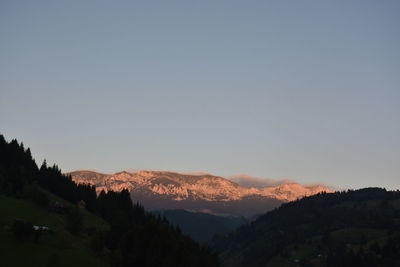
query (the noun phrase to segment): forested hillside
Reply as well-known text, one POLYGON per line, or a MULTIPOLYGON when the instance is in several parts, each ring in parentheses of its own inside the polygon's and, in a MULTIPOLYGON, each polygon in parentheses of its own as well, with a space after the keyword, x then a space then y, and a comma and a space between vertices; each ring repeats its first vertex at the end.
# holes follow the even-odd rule
POLYGON ((34 259, 43 266, 116 266, 218 266, 217 257, 207 249, 182 234, 179 229, 170 225, 165 218, 149 215, 139 204, 133 205, 128 191, 100 193, 97 197, 95 188, 89 185, 76 185, 69 176, 64 176, 56 165, 48 166, 46 160, 39 168, 31 155, 31 151, 15 140, 8 142, 0 134, 0 211, 1 240, 0 245, 2 255, 6 250, 9 256, 1 255, 9 260, 7 266, 21 266, 21 262, 11 257, 23 256, 25 260, 34 259), (38 230, 38 226, 46 227, 38 230))
POLYGON ((366 188, 361 190, 331 193, 324 193, 308 197, 286 204, 262 216, 255 221, 242 227, 227 236, 214 239, 214 248, 220 253, 224 266, 352 266, 400 266, 400 191, 389 191, 379 188, 366 188))

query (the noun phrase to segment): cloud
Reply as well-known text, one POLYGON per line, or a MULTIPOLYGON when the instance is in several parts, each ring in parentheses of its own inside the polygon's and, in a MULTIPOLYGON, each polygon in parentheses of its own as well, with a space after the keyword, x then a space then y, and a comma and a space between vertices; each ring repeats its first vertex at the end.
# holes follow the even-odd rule
POLYGON ((338 191, 345 190, 344 188, 340 188, 329 185, 325 183, 311 183, 307 184, 304 184, 305 187, 323 187, 328 189, 332 191, 338 191))
POLYGON ((244 174, 239 174, 227 178, 234 182, 235 182, 242 186, 250 188, 252 187, 256 188, 273 187, 278 186, 284 184, 293 183, 297 183, 293 180, 289 179, 280 179, 262 178, 248 175, 244 174))
POLYGON ((180 172, 180 174, 188 175, 197 176, 212 175, 206 172, 200 171, 196 171, 194 172, 180 172))

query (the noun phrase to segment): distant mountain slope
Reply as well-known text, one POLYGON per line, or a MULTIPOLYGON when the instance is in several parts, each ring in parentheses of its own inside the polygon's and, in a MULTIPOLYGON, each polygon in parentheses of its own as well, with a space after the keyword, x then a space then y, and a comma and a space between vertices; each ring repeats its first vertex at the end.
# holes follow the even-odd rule
POLYGON ((321 186, 306 187, 296 183, 284 184, 275 187, 255 188, 247 188, 222 177, 205 174, 193 175, 162 171, 140 171, 133 173, 123 171, 118 173, 108 175, 89 171, 77 171, 68 173, 76 183, 87 183, 96 186, 97 191, 108 190, 120 191, 125 188, 132 192, 132 198, 142 203, 146 208, 153 209, 189 209, 199 211, 205 210, 211 213, 229 215, 242 215, 251 216, 258 213, 263 213, 279 205, 280 203, 295 200, 295 199, 325 191, 331 192, 330 190, 321 186))
POLYGON ((195 240, 201 242, 207 242, 211 240, 215 234, 226 234, 234 230, 240 226, 248 222, 244 217, 222 216, 217 216, 209 214, 198 212, 191 212, 183 210, 167 210, 163 211, 158 211, 155 213, 165 216, 168 221, 172 224, 180 227, 181 231, 185 234, 191 237, 195 240))
POLYGON ((400 191, 388 191, 378 188, 367 188, 361 190, 314 195, 300 200, 284 204, 279 208, 267 213, 251 223, 243 226, 226 237, 221 237, 214 240, 213 246, 220 254, 224 266, 400 266, 400 191))

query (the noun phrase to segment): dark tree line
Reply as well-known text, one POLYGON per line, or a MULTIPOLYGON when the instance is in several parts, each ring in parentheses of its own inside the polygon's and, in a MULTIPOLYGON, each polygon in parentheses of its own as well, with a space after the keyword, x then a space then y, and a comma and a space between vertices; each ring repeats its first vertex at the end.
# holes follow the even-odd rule
POLYGON ((0 192, 11 195, 16 195, 19 193, 21 193, 24 186, 31 183, 37 179, 39 171, 35 161, 33 160, 30 149, 25 149, 23 143, 19 144, 14 138, 11 142, 7 143, 3 135, 0 135, 0 192))
MULTIPOLYGON (((19 144, 15 139, 10 142, 5 141, 4 135, 0 135, 0 193, 19 198, 28 198, 39 205, 48 208, 49 200, 42 188, 64 199, 73 203, 83 200, 86 204, 86 208, 109 222, 110 228, 107 232, 93 229, 89 230, 91 237, 91 246, 100 256, 104 256, 104 250, 110 251, 109 256, 110 265, 114 267, 137 266, 218 266, 218 257, 206 248, 198 244, 191 239, 181 234, 179 229, 169 224, 165 218, 155 216, 145 212, 144 208, 138 204, 133 204, 130 197, 130 193, 126 190, 119 192, 101 192, 97 197, 95 187, 88 185, 79 185, 72 181, 71 177, 63 175, 57 165, 48 166, 45 160, 39 169, 29 149, 25 149, 23 143, 19 144)), ((78 209, 71 209, 67 215, 67 226, 72 233, 78 234, 82 223, 82 219, 78 209)), ((25 231, 26 226, 17 224, 17 232, 21 229, 25 231)))
POLYGON ((60 197, 73 203, 81 200, 85 201, 87 209, 91 211, 96 211, 97 207, 97 200, 95 188, 89 185, 78 185, 73 182, 71 178, 63 175, 57 165, 49 166, 45 160, 39 169, 32 156, 29 148, 25 149, 23 143, 19 143, 14 139, 8 143, 5 139, 3 135, 0 135, 0 191, 6 195, 19 196, 23 195, 27 191, 33 195, 39 193, 35 192, 30 192, 36 184, 60 197))
POLYGON ((43 188, 53 193, 58 196, 73 203, 76 203, 81 200, 85 201, 86 207, 89 211, 96 212, 98 207, 97 206, 97 199, 95 187, 90 185, 82 184, 77 184, 72 181, 71 177, 63 175, 61 171, 57 165, 47 166, 46 159, 41 166, 39 170, 39 174, 37 178, 39 185, 43 188))
POLYGON ((319 254, 318 264, 313 265, 311 259, 302 259, 301 266, 371 266, 370 262, 378 262, 374 266, 400 266, 399 245, 393 246, 394 242, 388 242, 392 240, 399 240, 400 234, 400 209, 398 204, 400 200, 400 191, 390 191, 380 188, 366 188, 358 190, 350 190, 332 193, 322 193, 285 204, 278 208, 261 216, 251 223, 243 226, 226 237, 215 238, 213 242, 214 249, 222 253, 227 261, 236 255, 241 253, 243 266, 265 266, 274 257, 289 258, 297 246, 301 246, 307 243, 315 248, 315 259, 319 254), (333 232, 341 230, 350 231, 355 228, 360 229, 375 229, 385 233, 381 240, 390 240, 380 245, 385 250, 373 250, 368 247, 369 242, 374 242, 365 237, 358 240, 353 240, 354 244, 349 244, 334 240, 333 232), (361 264, 352 265, 351 261, 357 261, 361 264), (396 264, 390 265, 389 261, 396 264))
MULTIPOLYGON (((334 267, 338 266, 347 267, 369 267, 400 266, 400 237, 398 236, 389 237, 389 238, 380 244, 376 241, 366 245, 357 250, 347 250, 341 247, 329 253, 325 264, 329 267, 334 267)), ((306 264, 309 266, 311 264, 306 264)))

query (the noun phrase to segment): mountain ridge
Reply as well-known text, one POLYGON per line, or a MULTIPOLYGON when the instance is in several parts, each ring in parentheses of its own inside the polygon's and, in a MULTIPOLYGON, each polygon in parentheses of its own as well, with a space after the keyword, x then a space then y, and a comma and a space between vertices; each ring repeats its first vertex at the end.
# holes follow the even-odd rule
POLYGON ((319 184, 313 185, 302 185, 292 180, 275 186, 267 186, 262 188, 248 187, 243 186, 227 178, 206 173, 195 174, 191 174, 168 171, 156 171, 142 170, 135 172, 122 171, 112 174, 108 174, 87 170, 78 170, 66 174, 71 176, 74 181, 78 183, 88 183, 96 186, 97 192, 110 190, 119 191, 126 189, 136 191, 139 189, 142 191, 149 191, 154 194, 171 196, 175 200, 200 199, 208 201, 227 201, 243 199, 245 197, 253 196, 270 197, 286 202, 295 200, 299 198, 323 192, 333 192, 328 187, 319 184))
POLYGON ((283 203, 295 200, 302 197, 324 192, 331 192, 333 191, 322 186, 304 186, 298 183, 282 184, 274 187, 256 188, 246 188, 230 180, 220 176, 215 176, 211 174, 189 174, 166 171, 153 171, 143 170, 132 172, 123 171, 112 174, 107 174, 85 170, 81 170, 68 173, 74 182, 84 184, 89 184, 95 186, 98 194, 102 191, 119 191, 126 189, 130 191, 132 200, 140 203, 150 210, 169 209, 177 209, 192 210, 200 212, 206 209, 210 214, 221 215, 244 216, 251 217, 268 211, 278 206, 283 203))

